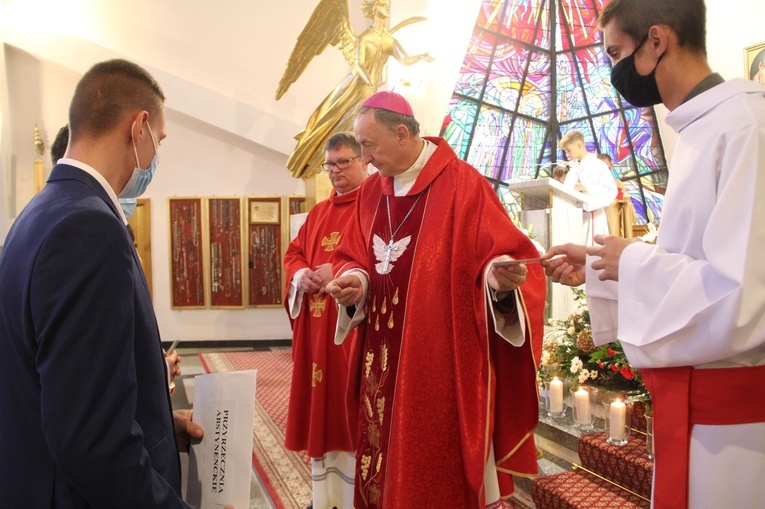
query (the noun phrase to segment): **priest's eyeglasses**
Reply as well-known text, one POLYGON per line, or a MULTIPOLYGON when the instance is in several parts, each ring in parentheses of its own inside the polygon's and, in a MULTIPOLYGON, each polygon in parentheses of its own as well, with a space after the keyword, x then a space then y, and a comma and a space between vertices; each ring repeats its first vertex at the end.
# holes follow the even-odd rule
POLYGON ((353 157, 348 159, 339 160, 335 162, 326 162, 321 164, 324 171, 329 172, 335 167, 339 170, 343 170, 347 169, 352 161, 362 156, 357 155, 353 157))

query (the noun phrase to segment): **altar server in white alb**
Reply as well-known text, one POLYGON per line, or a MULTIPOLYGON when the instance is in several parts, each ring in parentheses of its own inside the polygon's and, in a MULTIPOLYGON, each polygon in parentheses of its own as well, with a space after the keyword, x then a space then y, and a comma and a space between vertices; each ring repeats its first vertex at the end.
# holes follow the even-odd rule
POLYGON ((640 368, 653 399, 656 455, 653 502, 654 508, 761 508, 765 497, 765 355, 765 264, 761 263, 765 231, 765 87, 743 79, 726 80, 711 71, 705 56, 705 6, 703 0, 611 0, 600 19, 606 51, 614 62, 611 81, 624 98, 637 107, 663 103, 670 111, 666 121, 679 135, 670 169, 665 206, 656 245, 613 237, 597 237, 598 246, 586 248, 570 245, 553 247, 548 255, 564 253, 567 257, 545 262, 547 273, 556 281, 575 286, 586 278, 589 308, 597 344, 619 338, 631 363, 640 368))
POLYGON ((609 231, 606 210, 616 197, 618 191, 612 174, 608 166, 593 153, 588 152, 585 143, 584 135, 578 130, 571 130, 564 135, 559 144, 573 163, 564 180, 564 185, 571 187, 585 195, 586 200, 583 205, 584 215, 583 220, 584 244, 594 245, 594 235, 607 235, 609 231))

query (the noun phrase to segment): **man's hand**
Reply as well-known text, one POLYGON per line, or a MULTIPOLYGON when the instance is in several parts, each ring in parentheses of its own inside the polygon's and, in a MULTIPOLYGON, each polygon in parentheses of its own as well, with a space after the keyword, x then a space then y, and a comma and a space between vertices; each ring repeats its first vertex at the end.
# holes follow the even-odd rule
MULTIPOLYGON (((198 440, 202 438, 204 434, 203 428, 197 424, 191 421, 192 417, 192 410, 175 410, 173 414, 174 425, 177 443, 180 452, 188 452, 189 450, 192 438, 198 440)), ((228 505, 223 509, 235 509, 233 505, 228 505)))
POLYGON ((181 358, 178 353, 177 350, 173 350, 170 354, 165 354, 165 358, 167 362, 169 369, 170 379, 171 383, 177 375, 178 376, 182 373, 179 365, 181 361, 181 358))
POLYGON ((574 189, 582 193, 587 193, 587 188, 581 183, 577 183, 574 185, 574 189))
POLYGON ((592 262, 592 268, 595 270, 603 270, 599 277, 600 280, 609 280, 618 281, 619 267, 619 261, 622 253, 628 245, 639 240, 635 238, 627 239, 613 236, 601 235, 597 235, 593 238, 598 245, 587 248, 587 254, 601 258, 592 262))
MULTIPOLYGON (((520 265, 501 266, 493 265, 487 276, 487 281, 490 287, 499 292, 510 292, 514 291, 525 282, 528 271, 526 264, 518 264, 520 265)), ((499 259, 511 260, 510 257, 504 256, 499 259)))
POLYGON ((316 267, 315 275, 319 277, 321 290, 319 292, 320 295, 326 292, 326 286, 334 277, 331 264, 329 263, 325 263, 316 267))
POLYGON ((352 306, 361 300, 363 296, 363 287, 359 278, 354 275, 347 275, 334 280, 326 285, 326 292, 335 299, 337 303, 343 306, 352 306))
POLYGON ((586 246, 573 244, 562 244, 564 245, 554 246, 544 254, 541 264, 544 267, 546 275, 550 277, 554 282, 569 286, 579 286, 585 282, 585 274, 586 246), (566 256, 556 256, 561 254, 566 256))
POLYGON ((319 293, 322 288, 322 281, 320 276, 316 273, 309 269, 308 269, 303 272, 297 284, 299 290, 304 293, 311 294, 319 293))
POLYGON ((204 434, 203 428, 192 421, 192 410, 177 410, 173 412, 174 426, 177 444, 180 452, 188 452, 192 439, 200 440, 204 434))

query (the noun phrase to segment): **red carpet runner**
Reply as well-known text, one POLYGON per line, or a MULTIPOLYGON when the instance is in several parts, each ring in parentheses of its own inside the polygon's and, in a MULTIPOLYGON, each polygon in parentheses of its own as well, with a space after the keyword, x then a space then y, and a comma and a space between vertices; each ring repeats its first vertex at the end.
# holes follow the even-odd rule
POLYGON ((198 354, 208 373, 237 371, 257 369, 257 380, 255 414, 255 421, 253 433, 253 464, 266 490, 278 509, 306 508, 311 502, 311 474, 308 457, 283 448, 285 433, 290 383, 292 368, 291 349, 273 351, 212 353, 198 354))

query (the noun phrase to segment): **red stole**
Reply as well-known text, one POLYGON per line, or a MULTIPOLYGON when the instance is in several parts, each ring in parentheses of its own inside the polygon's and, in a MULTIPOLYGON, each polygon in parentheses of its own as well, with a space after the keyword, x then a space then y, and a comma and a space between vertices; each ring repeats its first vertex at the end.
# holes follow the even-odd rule
POLYGON ((363 347, 364 369, 362 374, 356 459, 356 494, 354 504, 356 508, 383 507, 383 489, 388 462, 393 406, 399 363, 410 276, 427 197, 427 190, 420 195, 399 197, 381 196, 376 219, 373 225, 373 248, 369 250, 370 284, 367 329, 363 347), (395 232, 394 243, 390 244, 391 232, 395 232))
POLYGON ((712 425, 726 425, 765 422, 765 386, 759 382, 765 374, 765 366, 712 369, 696 369, 687 366, 683 367, 640 369, 644 381, 652 396, 654 412, 654 444, 656 456, 653 507, 657 509, 678 509, 688 507, 690 437, 693 424, 712 425))
MULTIPOLYGON (((291 320, 293 331, 293 343, 292 347, 293 369, 284 446, 291 451, 307 451, 310 457, 319 458, 329 451, 353 451, 355 429, 348 430, 345 400, 348 371, 348 355, 355 334, 341 346, 335 345, 333 340, 337 318, 337 306, 327 294, 305 294, 298 318, 291 320)), ((289 245, 284 262, 288 287, 296 271, 304 268, 315 270, 316 266, 331 261, 337 247, 343 240, 342 232, 353 214, 357 191, 339 195, 333 191, 329 199, 319 203, 313 208, 298 235, 289 245)), ((284 297, 285 306, 289 307, 288 298, 284 297)))

